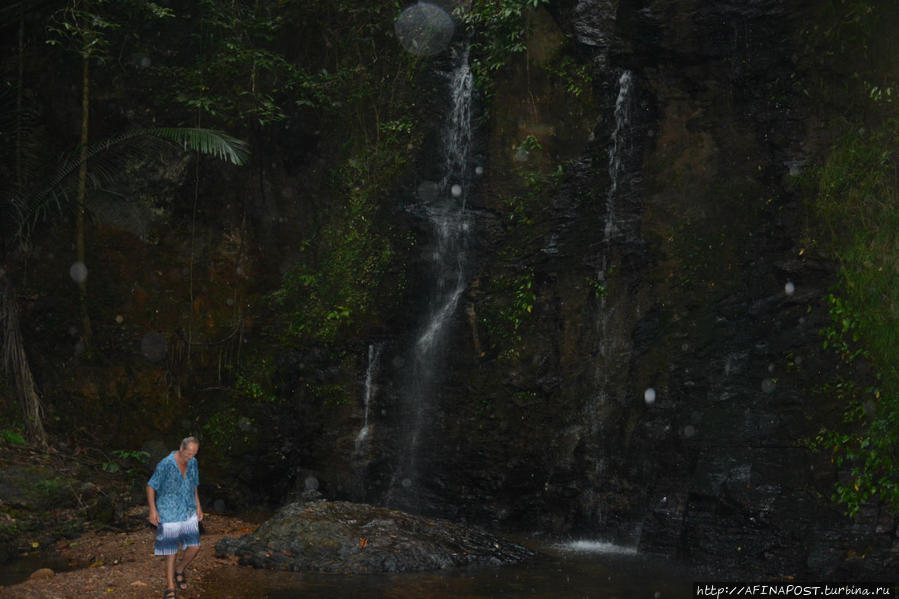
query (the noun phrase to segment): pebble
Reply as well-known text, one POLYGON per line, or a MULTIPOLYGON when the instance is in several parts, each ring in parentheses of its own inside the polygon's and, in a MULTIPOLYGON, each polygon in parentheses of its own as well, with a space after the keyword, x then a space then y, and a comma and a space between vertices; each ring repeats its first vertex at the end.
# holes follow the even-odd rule
POLYGON ((35 571, 30 575, 29 579, 42 579, 51 578, 56 574, 53 570, 49 568, 42 568, 35 571))

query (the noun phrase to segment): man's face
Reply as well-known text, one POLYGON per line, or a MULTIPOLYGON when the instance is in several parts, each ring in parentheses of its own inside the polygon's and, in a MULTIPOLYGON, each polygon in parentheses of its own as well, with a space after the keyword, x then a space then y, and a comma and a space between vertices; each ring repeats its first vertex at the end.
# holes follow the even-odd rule
POLYGON ((194 443, 189 443, 186 447, 180 450, 181 457, 184 461, 188 461, 196 456, 198 452, 198 444, 194 443))

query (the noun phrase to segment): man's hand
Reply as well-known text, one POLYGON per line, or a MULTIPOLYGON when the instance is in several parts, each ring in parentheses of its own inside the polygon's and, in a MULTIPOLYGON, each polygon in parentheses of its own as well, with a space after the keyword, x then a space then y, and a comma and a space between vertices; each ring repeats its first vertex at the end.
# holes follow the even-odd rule
POLYGON ((146 493, 149 511, 148 520, 152 526, 159 526, 160 520, 158 512, 156 508, 156 501, 155 503, 156 492, 154 488, 148 485, 146 488, 146 493))
POLYGON ((197 488, 195 486, 195 493, 196 513, 198 521, 202 521, 204 516, 203 513, 197 488))

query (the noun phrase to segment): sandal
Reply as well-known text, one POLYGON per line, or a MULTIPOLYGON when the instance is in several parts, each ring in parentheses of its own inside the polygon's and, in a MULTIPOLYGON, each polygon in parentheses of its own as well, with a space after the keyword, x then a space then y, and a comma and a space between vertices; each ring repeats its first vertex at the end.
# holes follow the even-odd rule
POLYGON ((173 589, 167 589, 164 594, 164 595, 163 599, 176 599, 176 591, 173 589))
POLYGON ((187 588, 186 578, 183 571, 181 572, 175 572, 175 581, 178 586, 181 590, 186 590, 187 588))

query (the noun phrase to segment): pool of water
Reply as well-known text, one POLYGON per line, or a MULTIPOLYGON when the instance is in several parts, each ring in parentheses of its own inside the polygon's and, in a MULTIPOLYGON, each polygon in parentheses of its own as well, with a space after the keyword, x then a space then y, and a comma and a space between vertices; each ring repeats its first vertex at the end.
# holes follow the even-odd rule
POLYGON ((498 567, 483 567, 424 573, 385 574, 349 576, 345 575, 277 572, 240 568, 218 570, 215 580, 202 585, 202 595, 225 598, 254 597, 273 599, 503 599, 526 597, 554 599, 668 599, 692 597, 692 579, 685 570, 669 563, 640 555, 632 550, 608 544, 585 541, 578 544, 530 546, 539 552, 538 556, 519 565, 498 567))
POLYGON ((48 567, 58 573, 70 569, 64 558, 54 551, 41 551, 16 557, 11 561, 0 563, 0 587, 13 585, 25 581, 37 570, 48 567))

